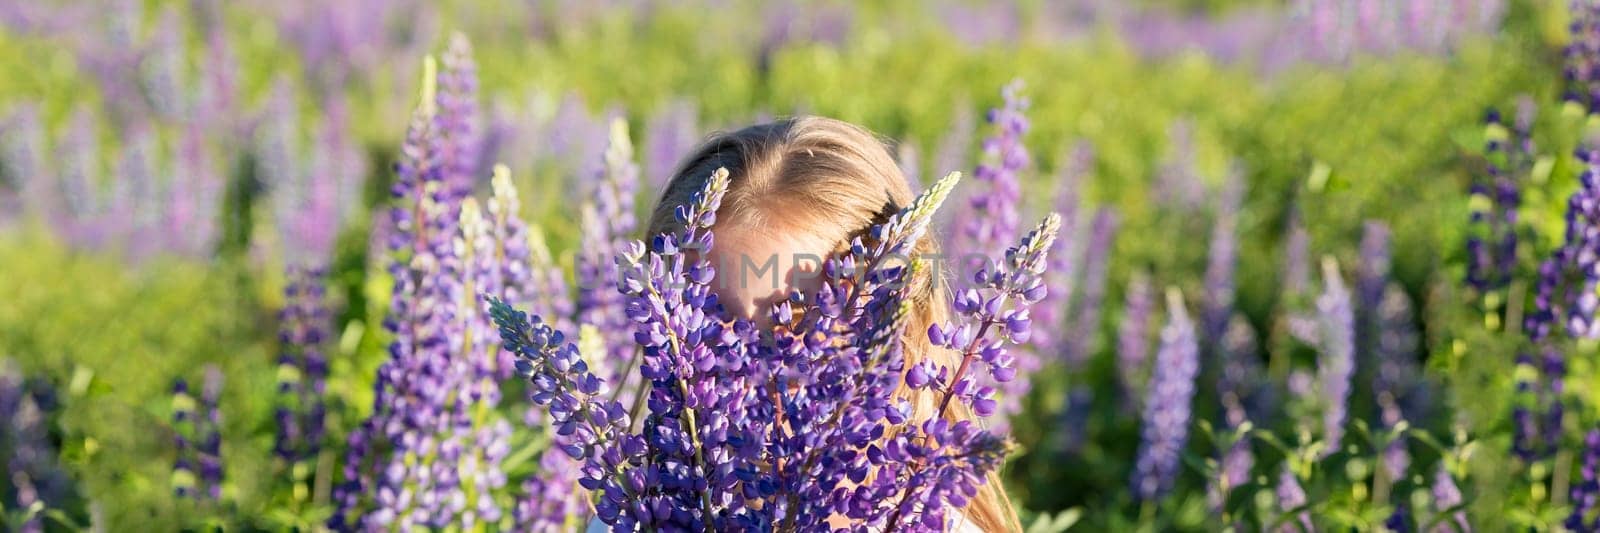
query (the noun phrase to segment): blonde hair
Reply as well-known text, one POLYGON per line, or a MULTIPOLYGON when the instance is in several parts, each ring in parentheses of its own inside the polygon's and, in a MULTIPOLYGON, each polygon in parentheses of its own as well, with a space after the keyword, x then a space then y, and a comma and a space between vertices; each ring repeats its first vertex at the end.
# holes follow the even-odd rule
MULTIPOLYGON (((685 158, 667 184, 649 220, 649 235, 671 230, 676 223, 672 210, 688 201, 715 169, 726 168, 732 179, 718 213, 718 224, 774 228, 780 231, 804 231, 827 242, 838 242, 836 252, 846 249, 851 239, 915 199, 909 184, 883 142, 860 126, 829 118, 801 116, 714 135, 685 158)), ((949 316, 949 297, 927 269, 919 269, 922 275, 911 281, 913 308, 904 339, 907 365, 927 358, 952 367, 959 363, 959 354, 932 346, 924 333, 931 324, 943 322, 949 316)), ((990 474, 980 492, 963 511, 972 523, 987 532, 1020 531, 1020 524, 996 472, 990 474)), ((898 391, 913 402, 915 420, 929 419, 937 409, 932 391, 898 391)), ((927 257, 939 252, 936 238, 922 238, 912 255, 927 257)), ((956 401, 944 415, 951 420, 973 419, 971 412, 956 401)))

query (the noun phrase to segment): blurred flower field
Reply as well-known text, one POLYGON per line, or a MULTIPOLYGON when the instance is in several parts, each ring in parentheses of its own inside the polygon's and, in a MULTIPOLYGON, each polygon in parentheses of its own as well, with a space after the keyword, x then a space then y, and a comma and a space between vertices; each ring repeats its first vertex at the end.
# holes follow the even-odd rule
MULTIPOLYGON (((968 400, 992 443, 1000 477, 1025 531, 1592 531, 1600 528, 1600 376, 1594 363, 1600 330, 1600 5, 1587 0, 1294 0, 728 2, 91 0, 0 3, 0 358, 0 531, 403 529, 569 531, 616 514, 650 516, 587 493, 567 420, 543 393, 578 361, 620 391, 644 381, 626 365, 665 347, 635 337, 639 301, 660 305, 622 269, 672 251, 644 228, 678 163, 712 133, 799 114, 856 122, 881 136, 916 191, 951 195, 937 214, 917 203, 899 216, 955 249, 998 255, 1023 238, 1013 269, 1043 268, 1042 294, 1012 283, 956 281, 1032 303, 1021 322, 956 302, 964 317, 1004 324, 1017 375, 968 400), (483 292, 539 317, 577 343, 565 351, 537 326, 468 296, 483 292), (951 193, 939 178, 954 170, 969 175, 951 193)), ((906 384, 944 381, 936 368, 912 367, 906 384)), ((958 334, 935 328, 932 344, 959 347, 958 334)), ((578 380, 560 394, 600 397, 578 380)))

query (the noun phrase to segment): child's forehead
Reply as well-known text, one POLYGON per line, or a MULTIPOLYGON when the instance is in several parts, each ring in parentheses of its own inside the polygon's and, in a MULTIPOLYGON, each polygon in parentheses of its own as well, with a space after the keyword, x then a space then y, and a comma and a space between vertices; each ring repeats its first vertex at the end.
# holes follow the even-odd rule
POLYGON ((714 245, 710 255, 726 259, 739 259, 742 255, 753 261, 762 262, 774 256, 786 263, 793 256, 825 256, 833 251, 834 243, 817 232, 795 227, 774 227, 769 225, 731 226, 716 228, 714 245))

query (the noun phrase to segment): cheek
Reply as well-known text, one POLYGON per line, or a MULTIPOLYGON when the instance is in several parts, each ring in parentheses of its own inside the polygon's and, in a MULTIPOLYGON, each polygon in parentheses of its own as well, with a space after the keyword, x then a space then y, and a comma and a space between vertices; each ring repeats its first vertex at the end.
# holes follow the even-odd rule
POLYGON ((725 250, 714 250, 705 258, 711 262, 717 273, 710 289, 717 295, 725 311, 733 316, 747 319, 752 318, 759 311, 762 297, 773 292, 771 277, 770 271, 764 276, 747 265, 741 266, 741 259, 746 256, 736 252, 725 250))

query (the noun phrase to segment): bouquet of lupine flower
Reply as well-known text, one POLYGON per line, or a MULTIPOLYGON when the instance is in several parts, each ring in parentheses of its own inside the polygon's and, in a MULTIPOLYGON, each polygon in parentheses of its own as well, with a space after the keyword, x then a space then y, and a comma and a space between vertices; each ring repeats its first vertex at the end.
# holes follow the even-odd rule
POLYGON ((908 281, 927 265, 910 254, 959 177, 955 173, 934 184, 912 204, 823 264, 821 288, 814 293, 795 292, 766 310, 773 326, 764 333, 748 320, 725 317, 712 287, 716 273, 702 255, 713 246, 712 226, 730 177, 719 169, 676 215, 679 229, 630 246, 617 259, 628 313, 641 354, 647 412, 630 413, 565 334, 491 296, 491 314, 520 374, 530 381, 533 401, 547 407, 561 450, 582 464, 577 482, 591 493, 596 518, 620 530, 829 530, 845 522, 858 531, 946 530, 1008 452, 1008 442, 973 424, 947 417, 957 402, 981 416, 996 410, 995 389, 977 384, 980 374, 1002 383, 1015 377, 1015 358, 1006 347, 1028 340, 1029 306, 1045 295, 1040 273, 1060 222, 1053 214, 1006 252, 1004 260, 978 273, 972 286, 954 296, 955 322, 930 326, 926 334, 934 349, 956 350, 961 356, 954 369, 925 360, 909 364, 902 339, 911 307, 908 281), (919 421, 902 393, 915 388, 935 391, 932 415, 919 421))

